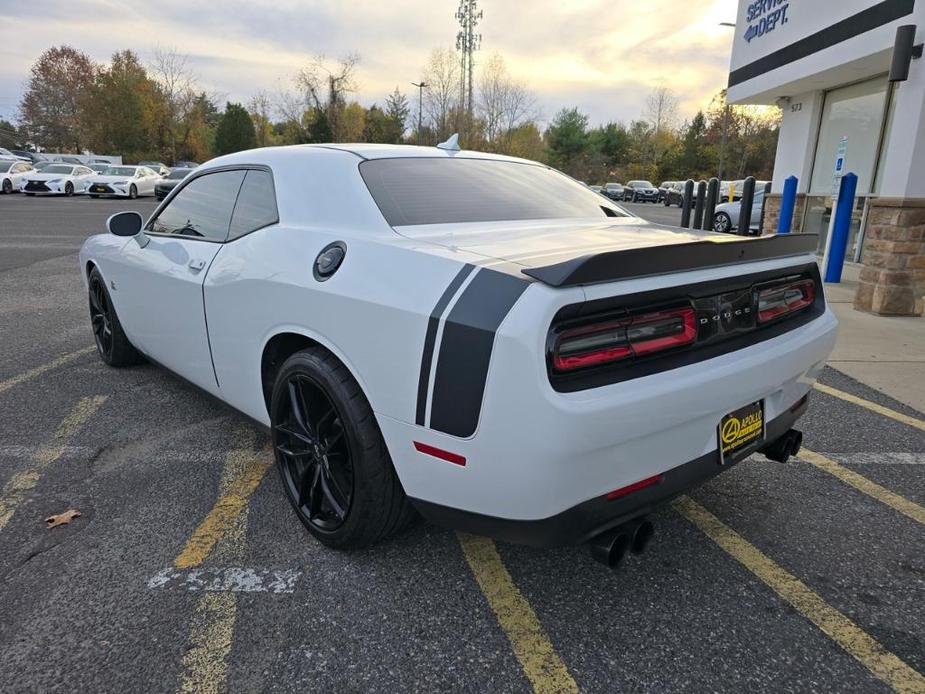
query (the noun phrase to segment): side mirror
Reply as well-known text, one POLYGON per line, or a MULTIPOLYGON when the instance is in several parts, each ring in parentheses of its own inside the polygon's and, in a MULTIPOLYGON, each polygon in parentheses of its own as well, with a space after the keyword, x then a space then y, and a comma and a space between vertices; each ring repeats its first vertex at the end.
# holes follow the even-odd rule
POLYGON ((134 236, 141 232, 143 224, 143 218, 138 212, 132 211, 127 211, 112 215, 107 220, 106 224, 108 231, 114 235, 124 237, 129 237, 134 236))

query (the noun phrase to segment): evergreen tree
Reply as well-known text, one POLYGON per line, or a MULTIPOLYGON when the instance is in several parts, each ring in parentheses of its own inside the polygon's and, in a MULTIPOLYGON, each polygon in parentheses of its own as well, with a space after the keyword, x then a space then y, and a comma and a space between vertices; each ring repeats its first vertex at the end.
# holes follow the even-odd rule
POLYGON ((408 120, 410 113, 410 107, 407 99, 396 86, 395 90, 387 97, 386 104, 385 114, 388 121, 386 130, 382 142, 396 144, 401 143, 406 129, 408 120))
POLYGON ((256 135, 253 123, 247 111, 242 105, 229 102, 216 130, 214 149, 217 156, 256 147, 256 135))
POLYGON ((589 144, 589 139, 587 130, 588 122, 587 115, 580 113, 577 108, 561 109, 546 130, 545 135, 550 162, 555 166, 567 169, 569 164, 573 162, 586 152, 589 144))

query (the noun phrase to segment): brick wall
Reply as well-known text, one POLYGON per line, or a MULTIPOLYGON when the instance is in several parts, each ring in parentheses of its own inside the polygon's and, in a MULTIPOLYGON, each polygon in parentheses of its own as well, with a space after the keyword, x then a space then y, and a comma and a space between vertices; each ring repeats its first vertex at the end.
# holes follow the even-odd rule
MULTIPOLYGON (((779 221, 782 195, 777 193, 766 195, 764 223, 762 229, 762 234, 771 234, 776 233, 779 221)), ((806 194, 798 194, 796 198, 791 232, 798 233, 801 231, 802 220, 806 204, 806 194)))
POLYGON ((862 257, 864 266, 859 277, 859 284, 854 303, 856 309, 887 315, 922 315, 925 295, 925 198, 871 198, 862 257))

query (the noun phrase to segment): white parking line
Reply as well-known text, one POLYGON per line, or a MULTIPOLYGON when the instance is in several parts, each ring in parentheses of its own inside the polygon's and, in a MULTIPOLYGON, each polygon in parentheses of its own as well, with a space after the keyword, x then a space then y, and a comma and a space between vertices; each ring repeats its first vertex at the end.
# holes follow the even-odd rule
POLYGON ((155 589, 175 588, 192 592, 214 592, 219 591, 257 593, 292 593, 298 580, 302 574, 300 570, 276 570, 242 567, 178 569, 173 567, 167 567, 148 580, 148 588, 155 589))

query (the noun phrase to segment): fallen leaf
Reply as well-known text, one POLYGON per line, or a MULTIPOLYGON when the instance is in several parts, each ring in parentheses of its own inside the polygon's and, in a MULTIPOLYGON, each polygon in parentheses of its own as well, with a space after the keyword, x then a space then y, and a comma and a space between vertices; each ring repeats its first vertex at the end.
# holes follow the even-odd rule
POLYGON ((60 525, 69 524, 73 519, 81 516, 81 513, 75 509, 70 509, 59 514, 52 515, 45 519, 48 528, 53 528, 60 525))

